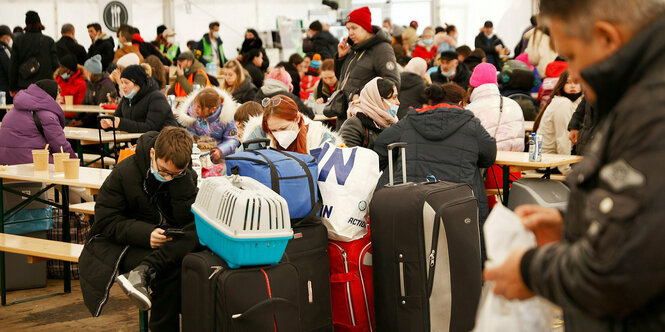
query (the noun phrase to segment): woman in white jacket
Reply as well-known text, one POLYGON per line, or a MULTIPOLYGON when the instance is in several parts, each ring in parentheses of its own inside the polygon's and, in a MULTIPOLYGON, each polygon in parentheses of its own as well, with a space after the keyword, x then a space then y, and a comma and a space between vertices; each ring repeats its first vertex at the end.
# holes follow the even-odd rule
POLYGON ((540 76, 544 77, 547 65, 554 61, 558 55, 554 48, 553 41, 550 37, 547 31, 542 28, 536 27, 525 33, 524 38, 528 39, 527 47, 524 52, 528 54, 529 62, 536 67, 540 76))
MULTIPOLYGON (((543 135, 543 145, 542 152, 547 153, 569 155, 571 154, 572 146, 569 136, 568 125, 575 111, 581 100, 582 92, 580 83, 570 78, 568 69, 560 75, 559 80, 553 91, 551 102, 537 117, 535 121, 533 130, 539 134, 543 135)), ((570 164, 557 168, 562 174, 567 175, 571 170, 570 164)))
MULTIPOLYGON (((509 98, 501 96, 498 87, 496 67, 489 63, 482 63, 476 66, 470 79, 469 98, 470 103, 466 106, 480 121, 485 130, 496 140, 497 151, 514 151, 523 152, 525 134, 523 112, 518 103, 509 98)), ((502 168, 497 164, 488 169, 485 185, 486 189, 502 188, 503 184, 502 168)), ((496 203, 495 197, 491 195, 488 199, 488 204, 490 211, 496 203)), ((521 178, 521 173, 517 172, 510 175, 515 179, 521 178)))

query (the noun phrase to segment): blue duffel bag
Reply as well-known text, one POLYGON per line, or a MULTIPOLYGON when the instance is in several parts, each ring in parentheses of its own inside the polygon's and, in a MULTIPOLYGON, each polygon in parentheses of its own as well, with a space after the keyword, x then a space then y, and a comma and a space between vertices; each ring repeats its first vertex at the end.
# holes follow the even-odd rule
MULTIPOLYGON (((318 188, 317 184, 318 168, 316 158, 310 155, 267 148, 268 149, 247 150, 225 157, 227 175, 236 174, 253 178, 270 188, 281 196, 287 201, 290 218, 297 219, 306 217, 311 211, 318 199, 318 188)), ((243 143, 245 147, 251 144, 270 143, 269 139, 258 138, 243 143)))

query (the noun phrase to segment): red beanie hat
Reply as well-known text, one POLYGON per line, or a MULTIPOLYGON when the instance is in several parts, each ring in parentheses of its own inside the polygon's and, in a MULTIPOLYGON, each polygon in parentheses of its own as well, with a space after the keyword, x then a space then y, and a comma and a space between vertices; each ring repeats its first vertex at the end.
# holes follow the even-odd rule
POLYGON ((359 25, 367 31, 371 33, 373 30, 371 22, 371 14, 369 8, 365 6, 352 11, 346 18, 344 23, 355 23, 359 25))

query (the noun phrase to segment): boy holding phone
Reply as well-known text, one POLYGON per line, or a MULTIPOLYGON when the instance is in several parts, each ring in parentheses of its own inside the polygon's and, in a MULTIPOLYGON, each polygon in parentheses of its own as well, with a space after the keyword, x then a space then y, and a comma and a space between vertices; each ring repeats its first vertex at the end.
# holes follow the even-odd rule
POLYGON ((184 128, 166 127, 159 133, 150 131, 139 138, 135 154, 119 163, 106 180, 99 192, 95 209, 96 221, 91 230, 94 237, 87 243, 80 258, 81 286, 85 302, 93 315, 98 316, 106 300, 116 272, 120 273, 116 281, 141 310, 151 309, 150 326, 151 331, 178 331, 180 307, 180 273, 182 260, 187 253, 197 250, 199 245, 191 211, 191 206, 197 194, 196 174, 191 168, 191 155, 193 139, 184 128))

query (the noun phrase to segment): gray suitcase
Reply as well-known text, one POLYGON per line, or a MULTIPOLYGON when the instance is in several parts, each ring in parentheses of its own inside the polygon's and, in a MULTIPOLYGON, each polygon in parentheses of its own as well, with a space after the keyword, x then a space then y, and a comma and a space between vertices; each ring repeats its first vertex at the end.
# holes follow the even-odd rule
POLYGON ((523 179, 513 182, 510 191, 510 198, 508 204, 508 208, 512 210, 521 205, 530 204, 534 204, 546 207, 555 208, 563 212, 567 209, 569 195, 571 190, 562 182, 546 179, 523 179))

